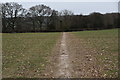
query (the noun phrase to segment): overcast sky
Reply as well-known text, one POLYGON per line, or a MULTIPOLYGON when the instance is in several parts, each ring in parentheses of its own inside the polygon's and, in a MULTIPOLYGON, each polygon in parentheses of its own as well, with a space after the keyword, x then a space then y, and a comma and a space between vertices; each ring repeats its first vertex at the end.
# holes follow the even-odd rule
POLYGON ((120 1, 120 0, 1 0, 0 2, 116 2, 120 1))
POLYGON ((107 13, 118 12, 118 1, 120 0, 4 0, 1 2, 18 2, 18 3, 23 5, 23 7, 27 9, 31 7, 32 6, 40 4, 44 4, 52 8, 53 9, 60 11, 64 9, 67 9, 72 11, 76 14, 89 14, 93 12, 99 12, 105 14, 103 13, 107 13))

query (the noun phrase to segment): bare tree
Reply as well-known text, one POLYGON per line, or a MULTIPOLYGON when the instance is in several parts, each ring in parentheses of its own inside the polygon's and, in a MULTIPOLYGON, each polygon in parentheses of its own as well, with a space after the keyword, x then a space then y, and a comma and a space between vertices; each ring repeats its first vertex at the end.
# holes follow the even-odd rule
POLYGON ((39 25, 40 30, 42 30, 42 25, 44 22, 45 16, 49 17, 50 15, 51 17, 52 12, 51 8, 47 6, 43 5, 37 5, 32 7, 31 6, 30 10, 29 10, 32 17, 36 17, 37 19, 37 21, 39 25))
MULTIPOLYGON (((17 17, 20 17, 23 13, 23 12, 26 10, 21 7, 23 6, 17 3, 11 2, 9 3, 7 3, 3 4, 2 15, 3 13, 3 18, 5 18, 5 17, 9 19, 9 25, 12 29, 14 32, 15 26, 16 28, 15 24, 17 17)), ((6 27, 7 27, 7 26, 6 25, 6 27)))
POLYGON ((69 10, 64 9, 66 10, 62 10, 59 14, 60 18, 60 23, 62 31, 64 31, 68 30, 71 25, 71 16, 75 14, 71 11, 69 10))
POLYGON ((54 10, 52 10, 52 12, 51 16, 47 18, 47 25, 49 30, 56 30, 58 27, 57 23, 58 19, 58 11, 54 10))
POLYGON ((2 15, 1 17, 2 19, 2 28, 4 32, 6 29, 6 11, 5 4, 2 4, 1 9, 1 11, 0 11, 2 15))
POLYGON ((28 10, 27 10, 23 8, 22 7, 21 13, 17 16, 20 17, 28 17, 26 16, 28 12, 28 10))
POLYGON ((33 31, 36 32, 36 27, 35 22, 37 22, 36 17, 34 15, 34 13, 33 13, 29 11, 28 11, 26 15, 26 17, 30 19, 32 21, 33 31))
POLYGON ((61 16, 68 16, 73 15, 75 14, 71 11, 66 9, 64 10, 63 10, 58 14, 61 16))

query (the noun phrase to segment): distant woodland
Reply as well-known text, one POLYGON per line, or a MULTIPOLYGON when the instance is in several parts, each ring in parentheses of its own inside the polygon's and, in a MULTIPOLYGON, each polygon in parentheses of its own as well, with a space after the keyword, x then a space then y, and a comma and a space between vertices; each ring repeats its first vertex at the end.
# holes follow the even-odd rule
POLYGON ((43 4, 33 6, 28 9, 28 10, 23 8, 23 6, 17 3, 12 2, 8 3, 3 3, 2 6, 1 11, 0 11, 2 15, 2 32, 5 33, 11 33, 28 32, 50 32, 67 31, 73 31, 90 30, 97 30, 104 29, 119 28, 120 26, 120 22, 117 21, 120 21, 120 13, 109 13, 103 14, 94 12, 88 15, 84 15, 80 14, 81 15, 76 15, 71 11, 67 10, 57 11, 50 8, 50 7, 43 4))

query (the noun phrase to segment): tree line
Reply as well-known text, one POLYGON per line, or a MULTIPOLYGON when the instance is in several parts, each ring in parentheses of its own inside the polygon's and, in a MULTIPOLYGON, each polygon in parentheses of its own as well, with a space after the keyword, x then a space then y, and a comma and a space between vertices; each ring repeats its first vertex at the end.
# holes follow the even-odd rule
POLYGON ((23 6, 17 3, 11 2, 9 3, 3 3, 1 8, 2 20, 2 32, 8 33, 13 32, 39 32, 60 31, 73 31, 86 30, 103 29, 118 28, 120 27, 120 23, 117 21, 120 21, 120 13, 109 13, 103 14, 96 12, 94 12, 88 15, 81 15, 83 14, 78 15, 74 15, 73 11, 65 10, 59 11, 61 12, 51 9, 50 7, 43 4, 33 6, 28 9, 28 10, 23 8, 23 6))

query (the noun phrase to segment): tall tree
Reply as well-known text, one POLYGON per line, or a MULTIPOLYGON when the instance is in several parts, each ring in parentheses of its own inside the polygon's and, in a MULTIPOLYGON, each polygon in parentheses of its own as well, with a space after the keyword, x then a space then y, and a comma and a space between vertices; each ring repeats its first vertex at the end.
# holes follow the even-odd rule
POLYGON ((64 9, 66 10, 63 10, 59 13, 60 17, 60 22, 62 31, 66 31, 69 30, 69 29, 71 25, 71 18, 72 20, 71 16, 75 14, 71 11, 69 10, 64 9))
POLYGON ((6 13, 7 15, 5 4, 2 4, 1 9, 1 11, 0 11, 2 15, 1 18, 2 16, 2 32, 5 32, 6 30, 6 13))
POLYGON ((53 30, 54 31, 58 29, 59 28, 58 21, 58 11, 54 10, 52 10, 52 12, 51 16, 47 18, 47 25, 49 30, 53 30))
MULTIPOLYGON (((8 22, 7 22, 12 31, 14 31, 14 30, 16 26, 15 24, 17 23, 15 23, 17 18, 18 17, 23 13, 25 9, 22 8, 22 5, 18 4, 19 3, 9 2, 11 3, 7 3, 3 4, 3 8, 2 6, 3 10, 2 8, 3 12, 2 10, 3 18, 4 19, 5 18, 9 19, 8 22)), ((7 25, 6 27, 8 27, 7 25)))
POLYGON ((36 17, 40 30, 42 30, 42 26, 44 22, 45 16, 51 16, 52 11, 50 7, 43 5, 37 5, 32 7, 31 6, 30 10, 29 10, 33 17, 36 17))

